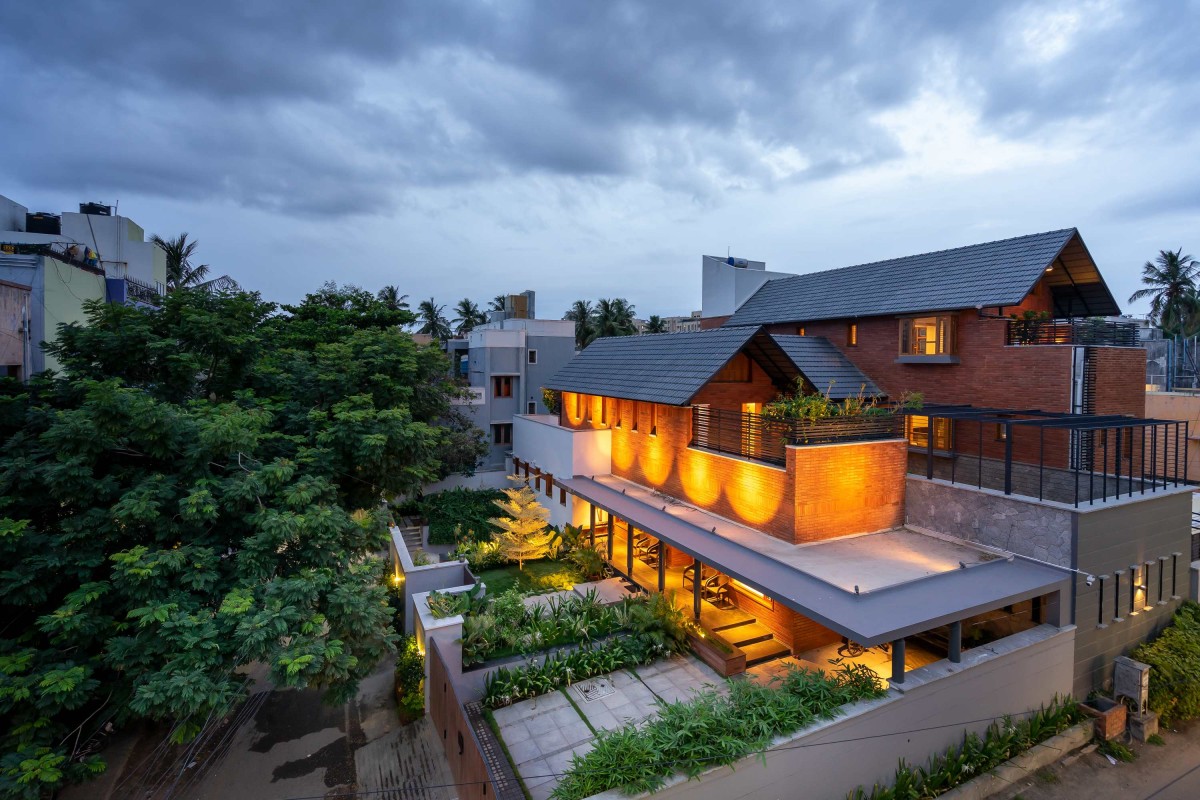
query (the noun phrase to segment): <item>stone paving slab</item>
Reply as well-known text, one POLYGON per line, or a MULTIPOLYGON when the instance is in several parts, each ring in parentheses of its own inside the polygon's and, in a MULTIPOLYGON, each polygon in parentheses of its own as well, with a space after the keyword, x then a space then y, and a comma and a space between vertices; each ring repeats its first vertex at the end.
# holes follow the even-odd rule
POLYGON ((605 580, 578 584, 572 590, 581 597, 585 597, 589 590, 594 590, 600 603, 607 605, 616 603, 632 594, 618 578, 610 578, 605 580))

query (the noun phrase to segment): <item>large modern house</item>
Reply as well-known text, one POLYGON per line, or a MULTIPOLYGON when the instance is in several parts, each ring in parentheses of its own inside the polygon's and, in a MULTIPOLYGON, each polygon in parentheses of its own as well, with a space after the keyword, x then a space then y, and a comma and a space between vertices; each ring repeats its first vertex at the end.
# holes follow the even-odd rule
POLYGON ((1077 231, 1067 230, 795 277, 765 272, 765 264, 704 258, 705 305, 727 313, 705 318, 706 331, 597 340, 544 385, 562 394, 558 414, 519 415, 514 419, 513 462, 545 496, 554 522, 581 525, 618 574, 648 591, 675 590, 707 630, 743 651, 749 664, 786 655, 819 665, 875 647, 890 654, 892 685, 903 686, 906 672, 935 663, 956 664, 965 651, 1026 631, 1074 629, 1074 692, 1081 697, 1111 680, 1111 659, 1165 624, 1187 590, 1191 517, 1184 451, 1187 424, 1144 418, 1145 355, 1132 328, 1108 318, 1120 312, 1077 231), (875 413, 804 420, 763 416, 764 404, 795 394, 825 394, 834 401, 877 398, 875 413))

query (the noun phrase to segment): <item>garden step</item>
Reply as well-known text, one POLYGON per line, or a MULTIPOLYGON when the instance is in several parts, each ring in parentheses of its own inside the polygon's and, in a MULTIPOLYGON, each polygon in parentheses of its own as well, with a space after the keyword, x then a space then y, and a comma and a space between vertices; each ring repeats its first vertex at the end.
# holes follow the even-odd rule
POLYGON ((749 645, 774 639, 773 633, 763 625, 758 623, 753 623, 725 630, 720 633, 721 638, 740 648, 749 645))
POLYGON ((772 639, 738 647, 745 653, 747 668, 769 661, 788 656, 790 653, 790 649, 776 640, 772 639))
POLYGON ((714 625, 710 629, 714 632, 726 632, 740 627, 757 624, 757 620, 753 617, 747 617, 744 619, 729 621, 722 624, 714 625))

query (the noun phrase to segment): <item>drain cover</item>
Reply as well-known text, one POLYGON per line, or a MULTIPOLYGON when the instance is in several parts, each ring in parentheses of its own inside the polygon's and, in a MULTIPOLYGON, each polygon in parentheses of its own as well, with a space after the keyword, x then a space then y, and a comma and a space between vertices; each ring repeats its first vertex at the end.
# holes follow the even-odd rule
POLYGON ((609 680, 604 677, 599 677, 580 682, 573 685, 573 689, 584 701, 589 703, 593 701, 613 694, 615 689, 609 680))

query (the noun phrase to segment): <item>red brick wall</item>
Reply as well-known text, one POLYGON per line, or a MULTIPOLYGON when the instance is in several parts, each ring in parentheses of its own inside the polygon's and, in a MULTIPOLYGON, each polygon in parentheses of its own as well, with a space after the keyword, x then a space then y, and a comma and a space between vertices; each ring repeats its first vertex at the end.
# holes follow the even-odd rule
POLYGON ((907 469, 907 442, 889 441, 792 448, 788 449, 788 472, 794 476, 795 520, 794 542, 801 543, 829 539, 851 534, 878 531, 904 524, 905 476, 907 469))
POLYGON ((706 404, 715 408, 741 411, 743 403, 755 402, 764 403, 772 401, 780 394, 781 390, 792 391, 794 387, 777 387, 757 363, 751 361, 751 381, 724 383, 710 382, 698 392, 692 403, 698 405, 706 404))

